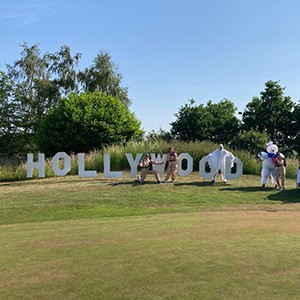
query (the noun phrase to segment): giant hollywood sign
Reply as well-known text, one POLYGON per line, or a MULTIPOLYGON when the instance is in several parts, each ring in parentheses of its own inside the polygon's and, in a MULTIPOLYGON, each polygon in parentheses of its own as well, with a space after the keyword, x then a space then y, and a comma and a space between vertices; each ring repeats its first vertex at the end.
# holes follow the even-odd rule
MULTIPOLYGON (((52 159, 51 163, 54 173, 58 176, 65 176, 71 171, 71 157, 64 152, 58 152, 52 159), (63 164, 60 162, 63 161, 63 164)), ((27 177, 29 178, 33 177, 33 170, 38 169, 38 177, 42 178, 45 177, 45 155, 39 152, 37 161, 34 161, 33 154, 27 154, 27 177)), ((193 158, 187 153, 181 153, 178 157, 178 174, 181 176, 188 176, 193 170, 193 158), (183 169, 182 164, 183 160, 186 160, 186 169, 183 169)), ((228 179, 237 179, 242 175, 243 169, 243 162, 236 156, 233 162, 236 166, 234 174, 232 171, 230 158, 226 159, 225 177, 228 179)), ((81 177, 97 177, 97 171, 93 170, 85 170, 85 153, 79 153, 77 157, 78 161, 78 175, 81 177)), ((103 169, 103 176, 106 178, 122 178, 122 171, 111 171, 110 165, 110 154, 104 154, 103 169)), ((130 167, 131 177, 137 177, 138 165, 143 156, 143 153, 137 153, 135 159, 131 153, 125 153, 126 157, 130 167)), ((199 172, 202 177, 206 179, 211 179, 214 174, 213 170, 207 171, 206 166, 208 159, 206 155, 199 162, 199 172)), ((153 165, 153 168, 157 170, 162 177, 164 172, 166 163, 166 159, 167 153, 162 156, 158 153, 157 157, 154 153, 151 153, 151 159, 154 161, 162 161, 165 163, 161 165, 153 165)))

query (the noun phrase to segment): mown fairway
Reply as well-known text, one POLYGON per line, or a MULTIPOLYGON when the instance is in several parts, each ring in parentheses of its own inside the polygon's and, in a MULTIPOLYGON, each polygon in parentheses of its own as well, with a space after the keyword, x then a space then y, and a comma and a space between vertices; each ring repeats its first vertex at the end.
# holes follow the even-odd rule
POLYGON ((260 178, 256 176, 245 176, 228 184, 204 182, 196 172, 188 177, 179 179, 176 184, 155 184, 152 176, 147 177, 148 182, 142 185, 135 183, 127 174, 121 179, 105 179, 100 175, 95 179, 82 179, 77 176, 0 184, 1 193, 0 198, 0 299, 298 299, 300 292, 300 190, 294 190, 295 182, 289 179, 286 191, 278 192, 270 186, 264 190, 260 189, 260 178))

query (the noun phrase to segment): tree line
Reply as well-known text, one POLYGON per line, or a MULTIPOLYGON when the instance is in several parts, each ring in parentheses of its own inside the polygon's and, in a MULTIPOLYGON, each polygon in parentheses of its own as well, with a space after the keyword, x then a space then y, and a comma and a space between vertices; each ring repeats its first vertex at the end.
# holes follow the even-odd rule
MULTIPOLYGON (((128 88, 121 85, 122 76, 108 53, 100 51, 90 66, 78 71, 78 65, 81 58, 81 53, 72 54, 70 48, 64 44, 58 52, 42 54, 38 44, 30 46, 25 43, 21 45, 21 57, 11 65, 6 64, 4 69, 0 71, 0 157, 15 157, 22 158, 26 153, 42 151, 49 156, 63 150, 70 153, 87 152, 114 143, 125 143, 130 140, 140 140, 145 136, 141 123, 129 109, 131 101, 128 96, 128 88)), ((267 141, 272 140, 279 146, 280 150, 288 155, 299 156, 300 150, 300 104, 292 101, 291 97, 284 95, 284 88, 280 86, 279 81, 270 81, 265 82, 265 90, 261 92, 260 97, 254 97, 241 114, 241 119, 236 117, 237 109, 231 100, 225 99, 216 104, 209 100, 206 105, 197 105, 195 100, 191 99, 175 113, 176 120, 172 123, 170 132, 162 131, 149 133, 146 138, 161 138, 169 141, 173 139, 189 142, 209 140, 213 142, 229 144, 234 148, 246 149, 253 153, 261 151, 267 141)))
MULTIPOLYGON (((209 140, 218 143, 226 143, 230 145, 234 148, 245 149, 249 151, 253 154, 265 149, 265 143, 270 140, 277 144, 281 152, 291 156, 297 157, 300 153, 300 103, 294 103, 289 96, 284 95, 284 88, 280 86, 279 81, 274 81, 270 80, 265 83, 265 90, 260 93, 260 97, 254 97, 246 106, 244 112, 240 112, 242 117, 241 120, 236 117, 237 109, 232 101, 225 99, 216 104, 208 100, 207 105, 196 105, 194 100, 191 100, 180 108, 178 113, 175 114, 176 120, 171 123, 171 129, 170 136, 184 141, 209 140)), ((161 132, 162 137, 167 135, 161 132)))

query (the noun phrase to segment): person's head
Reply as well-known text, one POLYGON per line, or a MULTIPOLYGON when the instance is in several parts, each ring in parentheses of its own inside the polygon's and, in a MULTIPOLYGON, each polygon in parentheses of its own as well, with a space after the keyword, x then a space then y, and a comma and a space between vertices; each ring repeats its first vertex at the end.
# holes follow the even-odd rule
POLYGON ((148 152, 146 155, 145 153, 145 158, 150 158, 150 154, 148 152))
POLYGON ((221 151, 225 148, 224 147, 221 143, 218 148, 220 152, 221 151))

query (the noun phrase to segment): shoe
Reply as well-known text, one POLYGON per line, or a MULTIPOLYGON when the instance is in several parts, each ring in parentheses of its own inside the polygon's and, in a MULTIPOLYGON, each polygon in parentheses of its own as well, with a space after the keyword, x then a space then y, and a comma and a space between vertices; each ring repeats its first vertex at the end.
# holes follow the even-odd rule
POLYGON ((161 181, 157 181, 158 184, 162 184, 162 182, 161 181))
POLYGON ((265 184, 261 184, 263 185, 260 187, 265 188, 265 184))
POLYGON ((227 179, 224 179, 223 182, 226 183, 227 183, 227 179))
POLYGON ((276 190, 278 186, 277 187, 277 183, 274 187, 276 190))
POLYGON ((215 179, 213 179, 212 178, 211 183, 215 183, 215 179))
POLYGON ((284 191, 286 189, 282 187, 281 189, 280 187, 280 191, 284 191))

